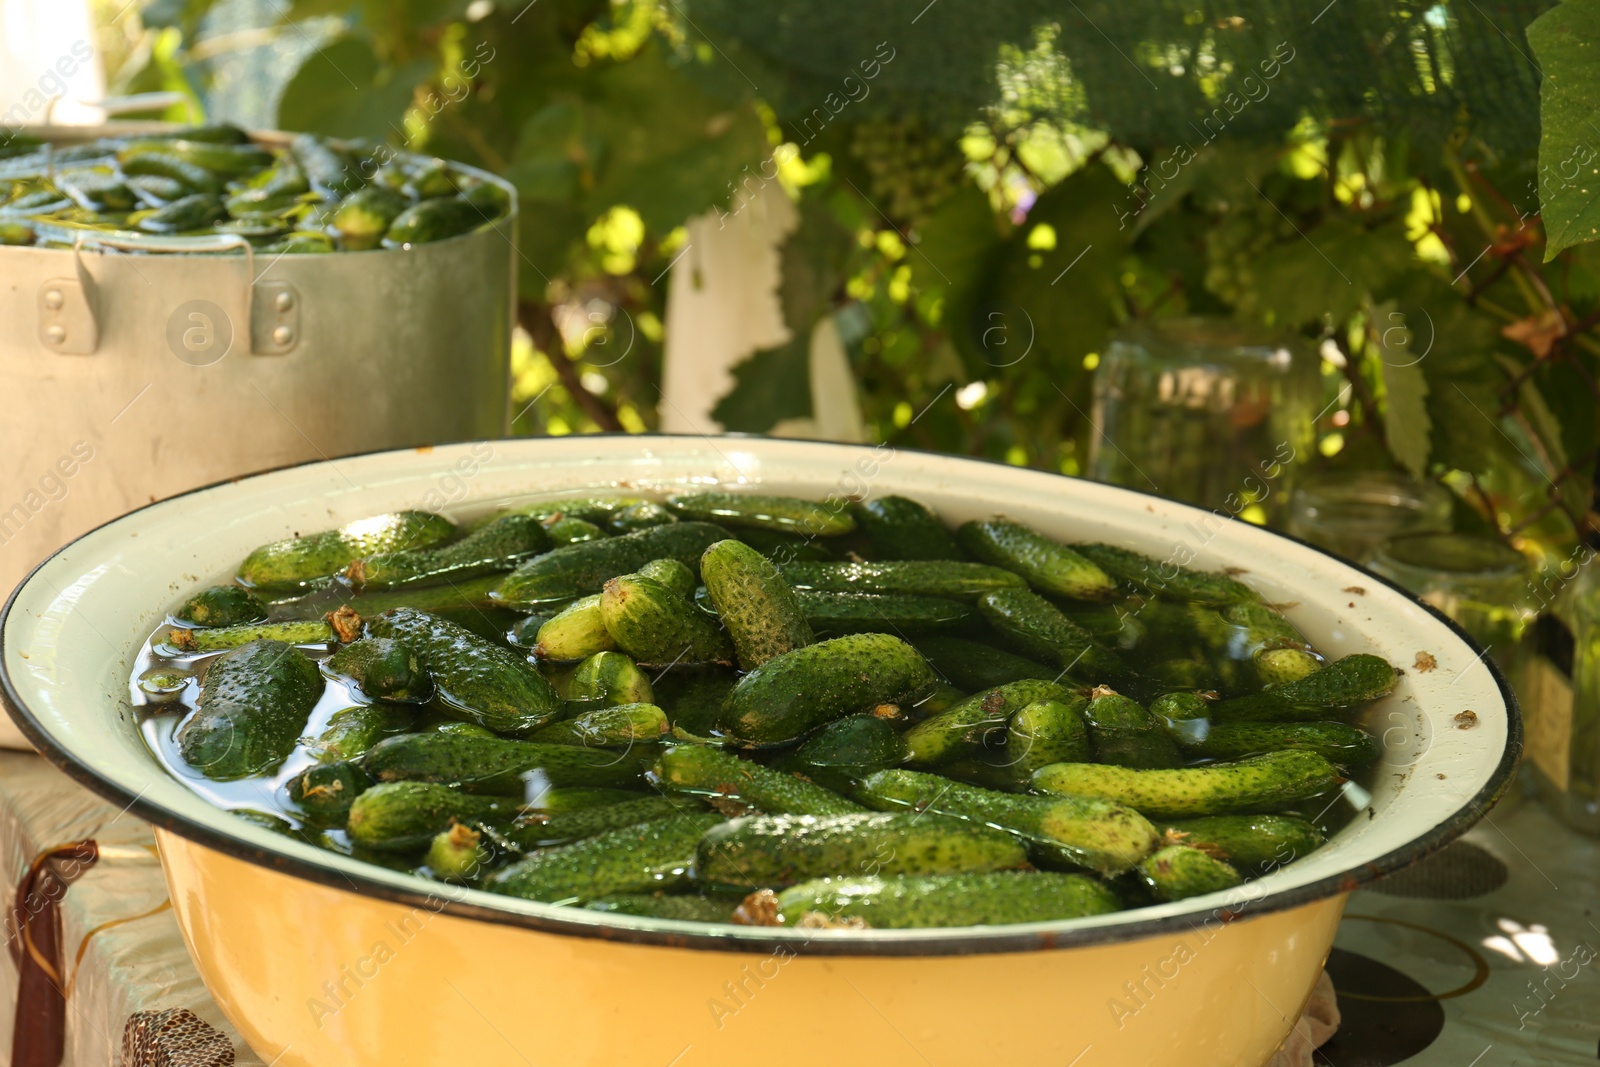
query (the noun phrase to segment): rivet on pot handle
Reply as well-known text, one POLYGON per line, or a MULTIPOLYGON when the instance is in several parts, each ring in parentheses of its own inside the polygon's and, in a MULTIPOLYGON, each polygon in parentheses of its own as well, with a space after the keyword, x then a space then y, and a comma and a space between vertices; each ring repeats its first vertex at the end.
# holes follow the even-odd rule
POLYGON ((42 283, 38 292, 38 333, 40 341, 49 349, 57 353, 78 355, 91 354, 98 348, 98 325, 85 287, 80 278, 52 278, 42 283))

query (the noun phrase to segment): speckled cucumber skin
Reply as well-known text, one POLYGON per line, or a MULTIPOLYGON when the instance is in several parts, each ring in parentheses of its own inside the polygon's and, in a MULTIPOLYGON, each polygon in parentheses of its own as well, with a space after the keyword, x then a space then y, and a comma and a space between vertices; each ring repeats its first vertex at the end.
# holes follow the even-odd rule
POLYGON ((649 500, 620 509, 609 516, 604 524, 612 534, 625 534, 652 527, 677 522, 678 516, 662 505, 649 500))
POLYGON ((1302 750, 1291 750, 1233 761, 1179 769, 1140 770, 1091 763, 1053 764, 1040 769, 1033 776, 1033 788, 1045 793, 1106 799, 1132 807, 1150 818, 1173 819, 1207 815, 1259 812, 1309 798, 1338 784, 1342 779, 1337 769, 1322 756, 1302 750))
POLYGON ((584 660, 598 653, 615 649, 615 640, 604 625, 600 607, 601 594, 593 594, 579 599, 562 610, 539 627, 535 641, 534 653, 539 659, 560 662, 584 660))
POLYGON ((590 838, 614 830, 687 814, 704 813, 704 806, 686 798, 672 798, 657 796, 640 796, 623 802, 558 813, 525 815, 501 831, 501 836, 519 848, 526 850, 556 846, 590 838))
POLYGON ((323 689, 324 681, 315 664, 290 645, 265 639, 248 643, 214 660, 205 673, 196 709, 184 720, 176 735, 181 755, 188 764, 211 779, 226 780, 267 773, 277 768, 293 750, 323 689))
POLYGON ((536 519, 526 516, 510 515, 499 518, 452 543, 436 548, 414 549, 370 556, 352 562, 346 570, 347 577, 357 588, 389 588, 420 582, 473 577, 499 570, 508 570, 527 557, 548 550, 551 546, 550 536, 536 519))
POLYGON ((1027 781, 1038 768, 1055 762, 1081 762, 1089 759, 1092 748, 1088 728, 1083 715, 1087 700, 1083 695, 1075 694, 1066 700, 1048 699, 1027 704, 1013 714, 1007 727, 1006 760, 1022 781, 1027 781))
POLYGON ((251 586, 275 589, 294 589, 337 574, 361 557, 409 549, 427 548, 447 540, 456 533, 455 525, 437 514, 419 511, 403 511, 360 520, 339 529, 290 538, 264 545, 251 552, 240 566, 238 577, 251 586))
POLYGON ((726 631, 687 600, 652 579, 633 574, 610 579, 604 584, 600 605, 602 623, 620 648, 638 662, 663 666, 671 664, 732 664, 735 649, 726 631))
POLYGON ((900 702, 932 687, 937 679, 919 652, 895 636, 881 634, 859 634, 824 641, 778 656, 745 675, 730 693, 718 717, 718 727, 725 736, 746 748, 788 743, 826 722, 880 705, 900 702))
POLYGON ((331 625, 321 620, 289 620, 280 622, 268 622, 189 630, 180 628, 172 630, 165 641, 173 647, 184 652, 213 652, 234 649, 258 640, 267 640, 294 645, 307 644, 330 644, 338 639, 331 625))
POLYGON ((1224 620, 1240 628, 1252 649, 1267 646, 1310 649, 1311 645, 1281 611, 1266 604, 1257 602, 1238 602, 1224 607, 1221 613, 1224 620))
POLYGON ((1171 845, 1160 850, 1139 865, 1141 878, 1157 900, 1174 901, 1228 889, 1242 884, 1243 878, 1232 866, 1197 849, 1181 845, 1171 845))
POLYGON ((1144 769, 1180 767, 1184 760, 1171 736, 1159 718, 1128 697, 1112 692, 1097 692, 1088 703, 1084 713, 1097 762, 1144 769))
POLYGON ((619 575, 632 573, 655 559, 672 558, 695 570, 701 555, 712 544, 729 536, 721 526, 699 522, 684 522, 645 529, 611 538, 562 546, 525 563, 504 578, 493 594, 498 601, 516 607, 536 607, 541 604, 599 593, 606 581, 619 575))
POLYGON ((539 852, 491 875, 483 886, 490 891, 526 899, 550 902, 569 901, 578 903, 613 894, 646 892, 679 884, 690 867, 703 834, 722 822, 720 815, 682 815, 612 830, 579 842, 539 852))
POLYGON ((1091 877, 1073 874, 1004 871, 974 874, 934 875, 894 878, 866 877, 817 879, 789 887, 777 895, 777 924, 792 926, 808 913, 819 913, 833 919, 861 919, 869 928, 898 929, 1009 924, 1059 920, 1111 913, 1121 908, 1114 891, 1091 877))
POLYGON ((834 634, 860 632, 889 632, 911 634, 960 628, 972 615, 966 604, 951 598, 902 594, 839 593, 814 590, 800 590, 795 595, 804 618, 818 632, 834 634))
POLYGON ((681 516, 690 519, 716 522, 728 526, 757 528, 796 533, 810 537, 827 537, 849 533, 855 529, 855 521, 846 503, 832 503, 761 494, 712 491, 670 495, 665 503, 681 516))
POLYGON ((1258 678, 1266 685, 1283 685, 1303 679, 1321 668, 1323 664, 1315 655, 1303 649, 1295 648, 1261 648, 1254 653, 1253 660, 1258 678))
POLYGON ((1016 522, 1001 518, 966 522, 957 531, 958 540, 975 558, 1017 573, 1036 589, 1082 600, 1106 600, 1116 592, 1116 581, 1097 565, 1070 547, 1016 522))
POLYGON ((586 747, 625 747, 632 744, 660 741, 669 729, 666 714, 652 703, 631 703, 585 712, 574 718, 551 724, 534 733, 530 739, 535 742, 586 747))
POLYGON ((821 786, 785 772, 769 768, 708 745, 678 745, 665 750, 653 773, 663 788, 681 792, 738 799, 768 814, 830 815, 863 812, 866 808, 821 786))
POLYGON ((1381 745, 1378 739, 1360 728, 1341 723, 1327 722, 1285 723, 1238 722, 1214 724, 1203 740, 1185 743, 1184 747, 1194 756, 1223 759, 1291 749, 1301 749, 1315 752, 1332 762, 1349 765, 1369 762, 1381 753, 1381 745))
POLYGON ((1216 853, 1236 868, 1262 873, 1301 858, 1320 847, 1325 842, 1322 832, 1309 821, 1289 815, 1251 814, 1201 817, 1162 823, 1157 827, 1164 833, 1183 834, 1179 843, 1216 853))
POLYGON ((189 597, 173 616, 180 624, 202 627, 230 626, 262 621, 268 617, 267 605, 250 590, 238 585, 222 585, 208 588, 189 597))
POLYGON ((413 728, 417 714, 410 708, 381 704, 353 706, 334 713, 321 734, 307 747, 318 760, 326 762, 357 759, 381 740, 407 732, 413 728))
POLYGON ((970 600, 991 590, 1024 587, 1023 579, 1010 571, 985 564, 938 560, 907 560, 875 562, 833 562, 799 561, 780 565, 784 577, 793 587, 830 592, 943 596, 970 600))
POLYGON ((1125 548, 1103 543, 1074 543, 1072 547, 1107 573, 1137 588, 1157 595, 1218 605, 1260 599, 1249 585, 1225 575, 1189 569, 1168 561, 1159 560, 1125 548))
POLYGON ((696 575, 694 570, 675 559, 656 559, 639 568, 637 573, 645 577, 655 580, 681 597, 689 598, 694 595, 696 587, 696 575))
POLYGON ((585 905, 588 909, 619 915, 628 915, 711 923, 730 923, 738 901, 690 894, 663 894, 635 893, 610 895, 592 900, 585 905))
POLYGON ((1042 659, 1079 677, 1094 681, 1127 676, 1129 672, 1114 653, 1100 647, 1091 635, 1043 597, 1022 588, 989 592, 978 599, 978 608, 980 616, 1009 642, 1025 654, 1042 659))
POLYGON ((352 842, 363 847, 385 851, 420 848, 428 844, 437 833, 448 828, 451 821, 510 822, 521 808, 521 801, 469 795, 443 785, 409 781, 374 785, 357 796, 351 805, 346 828, 352 842))
POLYGON ((615 751, 442 733, 406 734, 377 743, 361 759, 362 766, 378 781, 412 780, 457 785, 467 792, 520 798, 526 791, 525 775, 537 770, 549 786, 638 786, 642 772, 655 757, 642 751, 619 754, 615 751))
POLYGON ((914 642, 939 672, 955 685, 969 691, 982 690, 1028 678, 1051 680, 1059 675, 1059 669, 1049 667, 990 645, 955 637, 918 635, 914 642))
POLYGON ((344 827, 353 800, 373 784, 372 780, 358 764, 350 761, 338 761, 313 765, 291 779, 287 788, 289 799, 305 813, 309 822, 320 827, 344 827))
POLYGON ((642 497, 630 496, 595 497, 591 496, 539 501, 512 509, 513 513, 530 516, 542 520, 552 519, 557 516, 576 517, 594 523, 607 522, 612 515, 627 508, 647 502, 642 497))
POLYGON ((893 495, 865 501, 855 507, 858 522, 868 535, 879 558, 889 560, 959 560, 963 554, 951 531, 932 510, 920 502, 902 496, 893 495))
POLYGON ((695 876, 706 883, 734 886, 778 886, 819 878, 864 873, 887 875, 958 873, 1022 868, 1027 862, 1025 847, 1010 833, 936 816, 900 812, 822 816, 796 815, 750 816, 712 826, 696 849, 695 876))
POLYGON ((1224 720, 1304 721, 1324 718, 1326 711, 1356 706, 1385 696, 1395 688, 1398 676, 1393 666, 1381 658, 1370 654, 1352 654, 1296 681, 1270 686, 1260 693, 1219 702, 1215 709, 1215 717, 1224 720))
POLYGON ((811 644, 816 638, 794 593, 775 565, 753 548, 737 540, 723 540, 709 547, 701 558, 700 571, 707 593, 733 642, 740 668, 749 671, 780 655, 811 644))
POLYGON ((1114 803, 1091 799, 1010 794, 952 782, 940 776, 905 770, 885 770, 865 777, 853 794, 877 810, 911 808, 1005 829, 1043 847, 1039 860, 1062 861, 1109 875, 1125 872, 1156 848, 1160 836, 1151 823, 1137 811, 1114 803))
POLYGON ((323 668, 328 674, 353 681, 365 696, 375 700, 399 703, 425 703, 433 696, 433 684, 417 653, 401 642, 387 638, 369 637, 360 639, 341 648, 323 662, 323 668))
POLYGON ((407 608, 396 608, 366 621, 369 635, 397 639, 416 652, 435 685, 434 705, 446 714, 503 733, 528 733, 552 721, 561 710, 561 700, 552 686, 535 669, 512 652, 442 618, 407 608))
POLYGON ((834 721, 810 736, 797 749, 780 760, 777 766, 832 788, 843 788, 851 779, 899 764, 904 760, 906 749, 901 732, 889 721, 870 714, 858 714, 834 721))
POLYGON ((586 703, 601 707, 612 707, 624 704, 654 703, 653 690, 648 677, 626 654, 613 651, 602 651, 585 658, 574 671, 568 681, 567 694, 569 701, 586 703))
POLYGON ((905 734, 906 762, 914 766, 935 766, 969 753, 981 744, 986 734, 1006 729, 1011 715, 1026 705, 1041 700, 1072 701, 1076 694, 1072 688, 1052 681, 1026 679, 999 686, 971 696, 915 725, 905 734))
POLYGON ((560 547, 606 539, 608 535, 599 525, 576 517, 565 517, 552 522, 546 528, 546 534, 553 546, 560 547))

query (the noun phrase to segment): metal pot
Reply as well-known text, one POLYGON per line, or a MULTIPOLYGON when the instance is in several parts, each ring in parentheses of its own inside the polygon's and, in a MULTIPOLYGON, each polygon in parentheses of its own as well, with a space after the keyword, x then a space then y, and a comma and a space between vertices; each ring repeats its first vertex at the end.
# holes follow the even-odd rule
POLYGON ((1445 618, 1382 579, 1285 537, 1158 497, 1008 466, 891 449, 763 439, 617 436, 499 442, 363 456, 278 471, 161 502, 116 520, 59 551, 15 592, 0 623, 0 690, 15 717, 48 758, 94 790, 155 824, 177 918, 209 990, 262 1059, 287 1066, 475 1063, 486 1067, 660 1065, 972 1064, 1221 1067, 1263 1063, 1284 1038, 1322 969, 1348 892, 1433 851, 1468 828, 1507 786, 1521 747, 1520 718, 1504 681, 1445 618), (1209 568, 1239 567, 1330 656, 1370 650, 1409 668, 1420 649, 1432 653, 1437 669, 1407 670, 1396 692, 1369 711, 1388 751, 1369 783, 1371 805, 1321 849, 1237 890, 1092 919, 942 930, 793 932, 620 916, 514 900, 364 864, 267 831, 216 808, 163 771, 142 741, 126 694, 135 650, 185 589, 228 573, 259 542, 433 499, 446 483, 463 509, 518 495, 615 489, 648 493, 717 485, 810 496, 908 493, 955 521, 1002 512, 1060 537, 1106 540, 1209 568))

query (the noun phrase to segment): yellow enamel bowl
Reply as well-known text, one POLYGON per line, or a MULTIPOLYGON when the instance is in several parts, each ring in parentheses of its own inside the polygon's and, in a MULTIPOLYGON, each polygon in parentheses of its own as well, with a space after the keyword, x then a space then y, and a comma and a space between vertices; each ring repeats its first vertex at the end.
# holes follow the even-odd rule
POLYGON ((13 594, 0 628, 0 681, 12 714, 43 753, 90 788, 155 824, 177 917, 207 987, 259 1056, 281 1067, 433 1065, 615 1067, 976 1065, 1255 1067, 1280 1045, 1319 976, 1348 891, 1437 849, 1473 823, 1508 784, 1522 743, 1515 702, 1492 666, 1444 619, 1376 576, 1296 542, 1224 516, 1127 490, 971 460, 896 450, 765 439, 614 436, 468 444, 361 456, 274 471, 154 504, 100 527, 54 554, 13 594), (266 541, 400 508, 472 509, 511 497, 616 490, 649 494, 715 486, 808 496, 903 493, 924 500, 952 522, 1002 513, 1064 538, 1106 540, 1205 568, 1238 568, 1330 655, 1372 651, 1406 668, 1397 691, 1371 711, 1387 753, 1368 783, 1371 804, 1322 849, 1238 890, 1087 920, 920 931, 776 931, 605 915, 452 888, 335 855, 261 829, 206 803, 159 767, 138 732, 127 684, 134 652, 183 593, 229 574, 250 549, 266 541), (1412 668, 1425 651, 1438 666, 1412 668))

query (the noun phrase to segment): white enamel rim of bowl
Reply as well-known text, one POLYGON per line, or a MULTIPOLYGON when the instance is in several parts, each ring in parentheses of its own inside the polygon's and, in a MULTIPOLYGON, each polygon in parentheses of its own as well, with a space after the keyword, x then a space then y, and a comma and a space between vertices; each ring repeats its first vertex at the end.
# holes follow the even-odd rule
POLYGON ((1491 661, 1449 620, 1384 579, 1286 536, 1154 495, 985 461, 892 448, 764 438, 605 435, 574 438, 477 442, 366 454, 284 468, 207 487, 143 507, 85 534, 48 558, 13 592, 0 619, 0 692, 25 734, 54 764, 104 798, 159 827, 236 858, 326 885, 479 921, 634 943, 733 951, 795 950, 836 955, 921 955, 1011 952, 1145 938, 1291 908, 1354 889, 1442 847, 1479 820, 1511 781, 1523 740, 1515 698, 1491 661), (813 496, 901 493, 925 500, 952 522, 1001 513, 1071 539, 1116 541, 1155 556, 1206 568, 1236 567, 1272 602, 1280 602, 1319 648, 1333 656, 1371 650, 1406 668, 1398 689, 1372 712, 1387 747, 1370 808, 1314 853, 1235 890, 1105 916, 1011 926, 892 931, 787 931, 607 914, 517 900, 390 871, 274 834, 214 807, 164 772, 143 744, 128 695, 130 658, 183 593, 228 575, 248 551, 262 542, 404 507, 466 510, 508 498, 601 491, 653 493, 714 486, 813 496), (1439 662, 1428 674, 1410 668, 1416 652, 1426 650, 1439 662), (1476 712, 1477 727, 1461 730, 1453 718, 1462 709, 1476 712))

